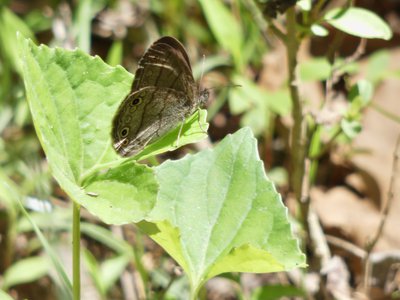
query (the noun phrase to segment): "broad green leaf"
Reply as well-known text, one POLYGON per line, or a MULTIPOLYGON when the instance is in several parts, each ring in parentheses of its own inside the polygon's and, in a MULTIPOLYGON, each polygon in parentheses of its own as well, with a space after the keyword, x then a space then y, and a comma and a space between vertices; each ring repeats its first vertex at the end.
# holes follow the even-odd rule
MULTIPOLYGON (((20 45, 24 78, 27 96, 36 130, 55 178, 73 200, 86 207, 89 211, 108 223, 120 224, 140 221, 151 209, 155 202, 157 186, 152 171, 145 166, 133 163, 132 159, 123 159, 116 154, 111 145, 111 124, 112 118, 120 103, 129 92, 133 76, 121 67, 110 67, 98 57, 92 57, 79 50, 69 51, 58 48, 53 49, 43 46, 37 47, 31 42, 20 37, 20 45), (108 169, 117 166, 114 170, 108 169)), ((177 128, 160 140, 150 145, 135 157, 136 159, 143 158, 176 148, 177 128)), ((206 123, 201 124, 192 118, 183 126, 179 144, 191 143, 205 137, 206 123)), ((204 112, 199 121, 205 120, 204 112)))
MULTIPOLYGON (((36 130, 55 178, 71 198, 87 208, 92 213, 98 216, 106 222, 128 223, 143 218, 137 214, 127 217, 118 214, 125 210, 143 213, 144 201, 151 208, 155 200, 155 194, 146 199, 129 197, 123 198, 118 198, 118 194, 110 195, 116 189, 115 185, 108 192, 105 198, 103 192, 111 182, 120 182, 119 173, 110 172, 117 177, 113 178, 103 176, 96 182, 93 177, 99 171, 121 160, 112 148, 110 134, 111 119, 119 103, 127 93, 133 77, 121 67, 111 68, 97 57, 91 57, 79 50, 67 51, 59 48, 51 49, 45 46, 36 47, 31 41, 21 39, 21 49, 23 61, 23 72, 27 96, 36 130), (92 186, 85 187, 91 190, 85 191, 82 184, 90 178, 92 186), (101 193, 100 197, 90 196, 89 192, 96 193, 101 193), (116 204, 124 204, 120 207, 116 204)), ((134 188, 138 194, 142 188, 147 189, 149 184, 155 184, 153 177, 153 183, 136 181, 131 177, 132 182, 125 181, 118 185, 118 191, 125 195, 134 188)), ((144 166, 135 165, 133 173, 144 172, 144 166)))
POLYGON ((105 172, 98 173, 91 176, 84 182, 84 186, 80 194, 76 191, 75 195, 80 195, 80 199, 84 200, 85 207, 90 211, 98 215, 101 219, 107 223, 117 225, 129 222, 135 222, 139 221, 153 208, 158 188, 152 169, 144 165, 140 165, 133 161, 128 161, 118 166, 110 169, 105 172))
POLYGON ((238 69, 243 69, 243 58, 241 53, 243 42, 243 34, 239 23, 229 11, 223 3, 222 1, 199 0, 200 3, 209 26, 219 44, 226 50, 230 52, 238 69))
POLYGON ((4 275, 3 289, 7 289, 12 286, 25 283, 31 282, 39 279, 48 274, 50 269, 50 264, 47 258, 43 256, 34 256, 36 257, 31 257, 20 260, 8 268, 4 275))
POLYGON ((227 272, 253 272, 260 273, 281 271, 305 266, 305 256, 300 252, 297 240, 293 237, 287 217, 287 210, 274 186, 266 176, 263 165, 258 156, 256 141, 249 128, 245 128, 232 135, 228 135, 215 149, 202 151, 194 155, 189 155, 178 161, 167 161, 155 169, 160 186, 157 204, 146 222, 142 222, 138 225, 157 242, 181 265, 188 275, 194 292, 207 280, 219 274, 227 272))
POLYGON ((331 10, 325 15, 324 19, 330 24, 336 28, 340 30, 349 34, 363 38, 377 38, 381 39, 388 40, 392 38, 392 32, 388 24, 377 15, 373 12, 362 8, 352 7, 346 9, 340 8, 336 8, 331 10))

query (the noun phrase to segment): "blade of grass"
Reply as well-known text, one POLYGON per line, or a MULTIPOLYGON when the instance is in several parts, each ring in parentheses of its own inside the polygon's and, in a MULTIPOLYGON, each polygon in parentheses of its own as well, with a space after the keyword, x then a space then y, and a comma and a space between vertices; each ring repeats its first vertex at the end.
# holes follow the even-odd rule
POLYGON ((43 247, 49 256, 53 265, 56 270, 61 282, 61 287, 64 294, 69 295, 72 299, 72 285, 57 255, 44 236, 36 224, 34 223, 29 214, 24 207, 20 199, 18 199, 18 203, 24 215, 29 221, 32 225, 33 229, 38 237, 43 247))

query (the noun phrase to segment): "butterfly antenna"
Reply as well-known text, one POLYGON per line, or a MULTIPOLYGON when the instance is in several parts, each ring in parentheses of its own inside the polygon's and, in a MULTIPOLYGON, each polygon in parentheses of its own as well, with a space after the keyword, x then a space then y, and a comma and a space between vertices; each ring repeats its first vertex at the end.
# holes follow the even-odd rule
POLYGON ((242 87, 242 85, 236 84, 229 84, 231 85, 227 85, 220 87, 221 86, 211 87, 206 90, 218 89, 229 88, 242 87))
POLYGON ((199 91, 201 91, 201 84, 203 79, 205 67, 205 55, 203 54, 202 64, 201 71, 200 79, 199 84, 199 91))

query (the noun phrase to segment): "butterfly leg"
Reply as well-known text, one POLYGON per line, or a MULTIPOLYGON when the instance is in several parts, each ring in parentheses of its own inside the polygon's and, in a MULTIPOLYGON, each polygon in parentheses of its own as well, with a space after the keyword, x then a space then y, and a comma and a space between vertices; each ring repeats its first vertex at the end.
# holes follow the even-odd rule
POLYGON ((198 113, 198 122, 200 129, 202 132, 203 133, 207 134, 207 130, 204 130, 202 127, 200 120, 200 109, 199 107, 197 111, 198 113))
POLYGON ((181 123, 180 130, 179 128, 178 136, 177 138, 175 147, 178 148, 179 146, 179 142, 183 127, 185 123, 185 119, 183 116, 183 119, 181 123))

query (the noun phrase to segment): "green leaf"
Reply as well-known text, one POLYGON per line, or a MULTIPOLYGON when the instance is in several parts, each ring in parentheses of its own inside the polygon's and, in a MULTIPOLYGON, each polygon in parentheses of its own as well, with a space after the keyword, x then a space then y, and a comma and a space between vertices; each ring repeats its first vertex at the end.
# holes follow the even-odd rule
POLYGON ((390 57, 389 52, 388 50, 381 50, 374 53, 368 58, 367 65, 366 74, 366 78, 373 82, 375 84, 382 80, 386 77, 390 75, 389 72, 390 57))
POLYGON ((277 186, 287 186, 288 182, 288 172, 286 168, 282 167, 274 167, 269 171, 267 175, 270 180, 277 186))
POLYGON ((363 108, 369 104, 372 98, 373 94, 373 87, 372 83, 366 80, 360 80, 354 84, 351 88, 349 92, 349 98, 352 103, 353 109, 359 110, 363 108))
POLYGON ((351 7, 346 9, 340 8, 336 8, 329 11, 324 18, 327 22, 336 28, 351 35, 357 36, 363 38, 377 38, 387 40, 392 39, 392 31, 386 22, 373 12, 362 8, 351 7))
POLYGON ((107 58, 106 60, 109 65, 114 66, 121 64, 123 56, 123 43, 121 40, 117 40, 113 42, 108 53, 107 58))
POLYGON ((76 17, 74 21, 73 28, 74 33, 77 38, 77 43, 79 48, 86 52, 90 52, 91 47, 90 42, 91 44, 91 29, 92 19, 102 10, 103 10, 106 5, 105 1, 82 0, 77 3, 75 17, 76 17))
POLYGON ((330 75, 332 70, 332 66, 331 65, 327 59, 323 57, 318 57, 300 63, 299 68, 300 76, 301 80, 306 81, 312 81, 323 80, 327 79, 330 75))
POLYGON ((81 229, 82 233, 86 235, 116 252, 118 254, 133 254, 132 249, 129 243, 121 238, 115 236, 109 229, 91 223, 81 222, 81 229))
POLYGON ((121 276, 126 267, 130 260, 130 255, 121 255, 110 258, 106 260, 99 265, 96 259, 90 251, 86 250, 85 249, 83 257, 86 264, 89 272, 95 284, 101 295, 106 296, 108 291, 115 283, 121 276))
POLYGON ((297 240, 293 237, 287 217, 287 210, 274 186, 266 176, 262 162, 258 156, 256 141, 249 128, 245 128, 232 135, 228 135, 215 149, 202 151, 194 155, 189 155, 178 161, 167 161, 155 169, 160 186, 157 204, 146 222, 142 222, 138 225, 166 250, 183 268, 188 274, 194 292, 208 279, 225 272, 253 272, 260 273, 281 271, 305 266, 305 256, 300 252, 297 240))
POLYGON ((201 140, 207 137, 207 130, 209 125, 206 120, 207 118, 207 110, 197 110, 193 115, 188 118, 182 126, 181 124, 158 140, 144 148, 141 152, 134 156, 134 159, 141 160, 164 152, 176 150, 177 148, 187 144, 196 142, 201 140))
POLYGON ((60 285, 62 293, 70 298, 72 297, 72 285, 66 273, 62 264, 61 263, 60 258, 51 246, 34 221, 26 210, 22 204, 21 199, 18 199, 18 204, 22 212, 26 218, 31 224, 34 231, 47 254, 47 256, 50 260, 55 271, 61 284, 60 285))
POLYGON ((311 31, 314 35, 324 37, 328 35, 329 33, 329 31, 325 28, 322 26, 317 24, 313 24, 310 29, 311 29, 311 31))
POLYGON ((362 127, 359 121, 353 120, 342 119, 340 125, 344 133, 349 139, 353 139, 361 132, 362 128, 362 127))
POLYGON ((203 61, 199 62, 193 66, 193 75, 196 80, 202 80, 201 76, 206 73, 207 73, 216 68, 220 67, 229 66, 231 65, 230 60, 226 55, 211 55, 206 57, 205 57, 203 61))
POLYGON ((4 291, 0 290, 0 299, 3 300, 14 300, 14 298, 13 298, 4 291))
POLYGON ((50 269, 50 264, 47 258, 42 256, 34 256, 36 257, 31 257, 20 260, 7 269, 4 275, 3 289, 7 289, 12 286, 25 283, 31 282, 43 277, 43 276, 47 275, 50 269))
POLYGON ((243 35, 241 27, 239 23, 229 11, 223 3, 222 1, 199 0, 200 3, 209 26, 219 44, 232 55, 237 68, 243 68, 243 58, 241 53, 243 42, 243 35))
MULTIPOLYGON (((19 209, 18 205, 18 201, 22 195, 19 194, 20 188, 2 172, 0 168, 0 204, 3 210, 5 207, 9 216, 9 222, 13 222, 16 221, 17 216, 19 209)), ((8 225, 11 226, 11 224, 8 225)))
POLYGON ((100 277, 102 281, 103 286, 107 292, 114 284, 117 280, 121 278, 122 274, 126 268, 131 259, 130 255, 122 255, 107 259, 102 263, 100 268, 101 270, 100 277))
POLYGON ((266 105, 263 105, 265 106, 256 107, 250 110, 249 110, 241 117, 240 124, 242 127, 246 127, 246 126, 250 127, 256 136, 258 136, 262 134, 268 127, 268 125, 270 121, 270 113, 267 109, 266 105))
POLYGON ((14 14, 11 10, 4 6, 0 6, 0 49, 4 56, 3 58, 7 61, 19 72, 21 71, 20 60, 18 55, 18 51, 16 51, 15 47, 17 44, 17 32, 21 32, 24 36, 32 38, 34 37, 34 35, 28 26, 18 16, 14 14))
POLYGON ((87 179, 84 183, 84 188, 80 190, 80 198, 88 210, 97 215, 106 223, 118 225, 130 222, 139 222, 153 207, 157 196, 158 185, 154 178, 153 170, 146 166, 138 164, 132 160, 108 170, 104 173, 97 173, 87 179))
POLYGON ((244 116, 242 120, 242 125, 249 126, 253 129, 256 134, 258 134, 267 127, 268 122, 267 118, 270 112, 280 115, 287 115, 291 109, 291 102, 289 94, 287 90, 279 90, 272 93, 261 88, 253 82, 246 78, 240 75, 234 75, 231 80, 241 86, 230 90, 229 102, 230 108, 233 114, 247 113, 251 115, 247 116, 244 116))
MULTIPOLYGON (((132 162, 133 159, 141 159, 169 150, 176 149, 176 139, 181 125, 156 142, 149 145, 134 158, 123 159, 116 154, 111 144, 111 128, 112 118, 120 103, 129 92, 133 76, 121 67, 110 67, 98 57, 92 57, 79 50, 69 51, 59 48, 51 49, 43 45, 39 47, 19 36, 25 86, 35 128, 54 176, 60 185, 73 200, 86 207, 92 213, 107 223, 120 224, 141 221, 152 208, 156 200, 157 186, 152 170, 142 165, 132 162)), ((205 121, 205 112, 201 112, 200 118, 195 114, 184 123, 179 141, 180 146, 205 138, 208 125, 205 121)))
POLYGON ((266 286, 261 288, 257 288, 253 293, 251 297, 251 300, 268 300, 281 299, 284 297, 305 297, 306 293, 302 290, 294 286, 274 285, 269 285, 271 286, 266 286))
POLYGON ((241 86, 229 90, 229 98, 228 98, 230 109, 233 114, 239 114, 244 113, 240 120, 241 126, 249 126, 253 131, 257 135, 261 134, 267 127, 268 122, 267 118, 271 115, 268 109, 268 102, 270 99, 270 95, 266 90, 262 89, 253 82, 240 75, 233 75, 232 81, 241 86))
POLYGON ((302 9, 300 10, 306 11, 310 11, 312 6, 312 1, 310 0, 300 0, 296 2, 296 5, 302 9))
POLYGON ((83 249, 83 260, 87 268, 88 273, 91 277, 91 278, 99 293, 104 297, 106 294, 106 290, 100 277, 100 270, 99 265, 95 257, 89 250, 85 249, 83 249))
MULTIPOLYGON (((135 196, 142 190, 148 191, 149 186, 156 186, 154 178, 145 177, 148 181, 141 182, 131 178, 122 182, 120 176, 130 174, 124 166, 120 167, 121 173, 110 171, 102 175, 97 175, 99 171, 122 160, 111 147, 111 119, 120 102, 129 90, 133 76, 120 67, 111 68, 97 57, 91 57, 79 50, 69 51, 57 48, 51 49, 45 46, 36 47, 31 41, 21 39, 20 43, 23 60, 23 72, 27 96, 36 130, 55 178, 71 198, 87 208, 92 213, 98 216, 105 222, 127 223, 141 219, 144 207, 151 209, 155 201, 156 193, 145 199, 126 196, 132 189, 136 190, 135 196), (125 197, 116 197, 115 188, 125 197), (98 197, 93 197, 89 192, 98 193, 98 197), (108 191, 107 186, 118 181, 108 191), (83 186, 89 180, 90 186, 83 186), (127 214, 118 215, 125 210, 127 214), (136 211, 132 216, 128 213, 136 211)), ((145 166, 132 164, 134 174, 149 172, 145 166)))

